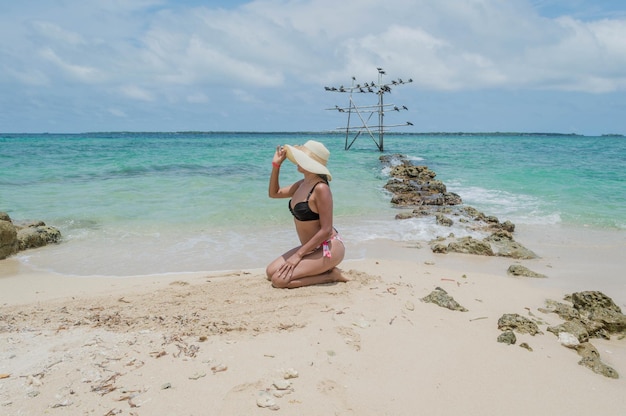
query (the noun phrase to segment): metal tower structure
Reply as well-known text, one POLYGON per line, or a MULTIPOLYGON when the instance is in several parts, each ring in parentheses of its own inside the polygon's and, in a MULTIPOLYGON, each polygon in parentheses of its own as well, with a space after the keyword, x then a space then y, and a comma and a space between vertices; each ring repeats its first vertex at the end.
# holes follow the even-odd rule
POLYGON ((345 93, 349 93, 349 103, 347 107, 341 107, 337 105, 333 108, 326 109, 348 114, 346 127, 340 127, 335 130, 345 130, 345 150, 349 150, 356 140, 364 133, 370 136, 380 151, 384 151, 384 136, 386 129, 393 127, 408 126, 414 125, 410 122, 399 124, 385 125, 384 120, 385 112, 409 110, 405 105, 399 106, 392 104, 384 104, 384 95, 391 92, 392 87, 413 82, 412 78, 405 81, 401 79, 393 80, 388 83, 383 83, 383 76, 387 74, 383 68, 377 68, 378 74, 378 82, 365 83, 363 84, 356 83, 356 78, 352 76, 352 83, 350 87, 325 87, 326 91, 345 93), (378 104, 374 105, 358 106, 354 100, 352 95, 356 93, 375 93, 378 97, 378 104), (376 113, 377 117, 377 125, 368 125, 376 113), (355 124, 353 118, 357 119, 355 124))

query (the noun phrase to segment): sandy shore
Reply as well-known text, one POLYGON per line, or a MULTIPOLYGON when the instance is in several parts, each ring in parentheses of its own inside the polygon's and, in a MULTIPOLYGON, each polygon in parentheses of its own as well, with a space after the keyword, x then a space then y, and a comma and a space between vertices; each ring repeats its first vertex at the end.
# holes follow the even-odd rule
POLYGON ((512 259, 451 254, 434 255, 425 243, 421 246, 378 241, 361 245, 365 258, 347 260, 341 267, 351 282, 288 290, 271 289, 261 269, 127 278, 79 278, 34 272, 10 259, 0 263, 0 415, 69 415, 427 415, 622 415, 626 406, 626 339, 592 340, 605 362, 621 374, 621 379, 609 379, 577 364, 580 358, 574 351, 561 346, 546 328, 563 322, 557 315, 538 312, 547 299, 561 300, 565 294, 578 290, 601 290, 625 311, 626 293, 623 274, 624 232, 594 233, 583 229, 557 233, 530 227, 518 231, 516 238, 542 257, 520 263, 549 277, 545 279, 515 278, 505 273, 512 259), (539 320, 540 335, 517 334, 517 345, 498 344, 497 320, 505 313, 515 313, 539 320), (419 301, 437 287, 444 289, 469 311, 457 312, 419 301), (525 341, 533 351, 518 347, 525 341))

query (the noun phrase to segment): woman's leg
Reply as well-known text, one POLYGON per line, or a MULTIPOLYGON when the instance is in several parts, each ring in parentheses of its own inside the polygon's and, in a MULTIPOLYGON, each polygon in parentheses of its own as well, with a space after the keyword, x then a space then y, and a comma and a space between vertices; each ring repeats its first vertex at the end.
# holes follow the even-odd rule
POLYGON ((270 263, 266 268, 267 280, 272 280, 272 276, 274 276, 285 261, 301 247, 299 246, 288 251, 270 263))
POLYGON ((302 258, 301 262, 296 266, 290 279, 284 279, 278 276, 278 269, 299 247, 292 249, 270 264, 267 269, 268 278, 271 280, 274 287, 283 288, 293 288, 317 284, 334 282, 339 281, 347 281, 336 267, 343 259, 345 254, 345 249, 342 242, 337 240, 332 240, 329 244, 331 258, 323 256, 323 250, 320 248, 302 258))

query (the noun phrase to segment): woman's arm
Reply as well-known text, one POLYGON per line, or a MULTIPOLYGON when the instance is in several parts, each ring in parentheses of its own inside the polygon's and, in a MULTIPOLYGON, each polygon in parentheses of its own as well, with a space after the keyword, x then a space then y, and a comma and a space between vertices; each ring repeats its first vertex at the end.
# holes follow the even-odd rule
POLYGON ((272 169, 269 182, 268 194, 270 198, 284 198, 291 197, 295 192, 302 181, 299 181, 287 187, 281 188, 279 182, 279 176, 281 164, 286 158, 286 152, 281 146, 277 146, 272 162, 272 169))

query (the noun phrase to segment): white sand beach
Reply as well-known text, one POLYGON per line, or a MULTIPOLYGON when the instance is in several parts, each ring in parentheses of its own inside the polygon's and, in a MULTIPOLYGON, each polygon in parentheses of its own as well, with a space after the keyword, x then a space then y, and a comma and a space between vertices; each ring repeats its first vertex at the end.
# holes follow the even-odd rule
POLYGON ((351 282, 287 290, 273 289, 264 278, 264 269, 124 278, 79 278, 32 271, 10 258, 0 262, 0 413, 4 415, 377 415, 586 415, 590 414, 621 415, 626 407, 626 338, 590 339, 604 362, 621 374, 619 379, 608 378, 580 365, 576 352, 561 345, 547 327, 563 322, 557 315, 539 312, 547 299, 562 301, 564 295, 579 290, 601 290, 625 311, 626 297, 622 268, 625 244, 623 232, 559 231, 525 227, 516 231, 516 239, 539 254, 541 259, 518 261, 506 258, 432 253, 429 247, 380 241, 363 244, 365 258, 347 260, 340 266, 351 282), (498 343, 498 319, 505 313, 516 313, 537 321, 542 335, 517 334, 516 345, 498 343), (420 300, 440 286, 469 311, 453 311, 420 300), (506 270, 515 261, 549 277, 542 279, 511 277, 506 270), (577 232, 585 233, 585 239, 577 239, 577 232), (518 346, 526 342, 532 351, 518 346))

